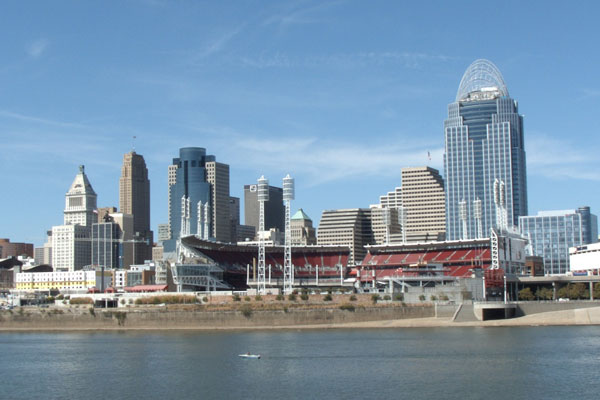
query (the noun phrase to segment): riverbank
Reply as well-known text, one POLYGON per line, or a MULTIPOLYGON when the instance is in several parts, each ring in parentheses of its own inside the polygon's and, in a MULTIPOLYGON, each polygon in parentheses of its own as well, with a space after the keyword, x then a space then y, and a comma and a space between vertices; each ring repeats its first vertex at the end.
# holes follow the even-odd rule
MULTIPOLYGON (((49 309, 26 308, 0 312, 0 331, 102 331, 125 330, 195 330, 216 331, 220 330, 329 329, 419 328, 430 327, 469 327, 588 325, 600 325, 600 306, 587 303, 585 308, 576 308, 568 310, 540 312, 545 307, 537 306, 538 313, 504 320, 478 321, 453 321, 454 306, 437 306, 432 304, 404 305, 391 304, 382 306, 346 308, 319 308, 268 310, 254 310, 250 308, 235 310, 210 311, 192 307, 151 307, 122 310, 106 310, 89 308, 49 309)), ((548 309, 552 309, 552 304, 548 304, 548 309)))

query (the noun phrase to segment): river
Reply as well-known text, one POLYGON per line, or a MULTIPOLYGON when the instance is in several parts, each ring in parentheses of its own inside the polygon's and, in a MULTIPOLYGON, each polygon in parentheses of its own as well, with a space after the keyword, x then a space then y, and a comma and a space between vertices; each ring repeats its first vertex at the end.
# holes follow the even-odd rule
POLYGON ((88 333, 0 333, 0 372, 2 377, 0 399, 218 399, 404 398, 409 399, 521 399, 597 399, 600 395, 598 372, 600 368, 600 326, 574 327, 431 328, 352 330, 197 332, 168 331, 88 333), (261 360, 243 359, 237 355, 246 352, 261 354, 261 360))

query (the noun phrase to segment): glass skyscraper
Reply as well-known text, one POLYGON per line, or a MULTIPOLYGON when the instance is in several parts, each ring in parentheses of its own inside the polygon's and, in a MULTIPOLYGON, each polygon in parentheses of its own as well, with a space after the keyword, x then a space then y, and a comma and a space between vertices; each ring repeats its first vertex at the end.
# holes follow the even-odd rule
POLYGON ((471 239, 481 236, 487 237, 490 233, 490 229, 497 226, 496 207, 494 191, 495 181, 502 182, 503 195, 507 225, 517 225, 519 216, 527 215, 527 191, 523 125, 523 117, 519 115, 517 102, 510 97, 506 85, 500 72, 494 64, 487 60, 479 59, 470 65, 461 80, 455 101, 448 106, 448 119, 444 122, 445 134, 445 149, 444 162, 446 186, 446 235, 448 240, 471 239))
POLYGON ((186 147, 179 150, 179 158, 174 158, 169 170, 170 174, 169 185, 169 223, 171 234, 171 239, 164 242, 163 244, 165 251, 174 251, 176 242, 181 233, 182 197, 189 198, 190 202, 190 234, 197 234, 197 203, 201 201, 203 205, 210 201, 211 197, 211 186, 206 177, 206 163, 210 161, 215 161, 215 156, 210 155, 206 155, 206 149, 197 147, 186 147))
POLYGON ((519 228, 522 235, 529 238, 532 246, 533 254, 543 258, 545 273, 550 274, 563 274, 569 271, 569 248, 597 242, 598 227, 597 222, 597 216, 590 213, 590 208, 586 206, 573 210, 551 211, 541 211, 535 216, 520 216, 519 221, 519 228))

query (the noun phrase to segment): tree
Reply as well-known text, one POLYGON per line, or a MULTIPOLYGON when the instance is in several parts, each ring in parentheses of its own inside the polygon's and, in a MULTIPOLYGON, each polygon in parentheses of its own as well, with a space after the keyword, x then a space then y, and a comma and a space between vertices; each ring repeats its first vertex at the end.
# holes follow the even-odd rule
POLYGON ((518 296, 519 300, 531 301, 535 299, 535 297, 532 291, 531 292, 531 288, 527 287, 519 291, 518 296))
POLYGON ((568 284, 562 287, 558 290, 557 295, 560 298, 567 298, 575 300, 578 299, 585 299, 589 298, 589 291, 586 287, 586 284, 582 283, 578 283, 576 284, 568 284))
POLYGON ((549 288, 544 287, 539 289, 538 289, 535 294, 538 299, 547 300, 552 300, 553 298, 553 290, 549 288))

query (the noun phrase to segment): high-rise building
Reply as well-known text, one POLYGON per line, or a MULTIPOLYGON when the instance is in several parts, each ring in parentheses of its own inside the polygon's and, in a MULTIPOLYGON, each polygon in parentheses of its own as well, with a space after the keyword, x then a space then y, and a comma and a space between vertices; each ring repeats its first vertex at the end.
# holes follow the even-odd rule
POLYGON ((373 234, 371 226, 371 209, 357 208, 353 209, 325 210, 322 215, 317 232, 317 245, 327 245, 348 246, 351 251, 349 262, 351 265, 362 261, 366 255, 365 245, 374 244, 373 234))
POLYGON ((394 191, 389 192, 385 195, 380 196, 380 202, 379 206, 383 208, 399 208, 402 204, 402 187, 396 187, 394 191))
POLYGON ((152 258, 151 250, 153 241, 153 233, 150 229, 150 182, 148 178, 148 171, 143 156, 133 152, 124 154, 119 185, 119 202, 120 212, 132 215, 133 223, 132 242, 128 246, 135 246, 135 257, 134 264, 143 264, 145 260, 148 260, 152 258))
POLYGON ((401 176, 402 186, 380 197, 380 204, 371 205, 372 212, 372 225, 376 243, 384 244, 389 230, 389 243, 398 243, 404 240, 408 242, 420 242, 444 240, 445 236, 445 202, 444 181, 436 169, 425 166, 423 167, 409 167, 401 169, 401 176), (383 220, 385 208, 390 209, 389 228, 383 220), (399 208, 404 208, 404 228, 401 225, 399 208))
POLYGON ((229 165, 209 160, 206 164, 206 177, 207 181, 211 186, 211 200, 210 205, 212 216, 212 237, 218 241, 228 243, 233 241, 231 230, 231 213, 230 202, 229 165))
POLYGON ((402 242, 401 227, 398 216, 398 208, 388 207, 383 207, 380 205, 371 205, 368 217, 370 224, 374 244, 382 245, 388 243, 402 242))
POLYGON ((518 112, 517 102, 510 98, 507 87, 500 72, 494 64, 487 60, 479 59, 470 65, 461 80, 455 101, 448 106, 448 119, 444 122, 445 134, 445 148, 444 163, 446 183, 446 235, 449 240, 477 238, 479 230, 483 232, 483 236, 487 236, 491 228, 497 226, 496 209, 496 200, 500 198, 506 211, 506 220, 509 225, 517 225, 519 216, 527 215, 527 199, 526 162, 523 131, 523 118, 518 112), (504 188, 503 192, 495 196, 494 187, 504 188))
POLYGON ((408 242, 416 242, 444 240, 446 227, 445 210, 445 200, 444 181, 437 169, 426 167, 418 167, 402 168, 401 173, 402 189, 401 193, 402 203, 406 213, 406 236, 408 242))
POLYGON ((240 198, 231 196, 229 200, 229 212, 230 220, 231 238, 231 242, 234 243, 238 241, 238 228, 240 225, 240 198))
POLYGON ((92 187, 85 173, 84 166, 80 165, 79 171, 65 196, 64 225, 52 227, 52 267, 58 271, 71 271, 78 270, 91 263, 91 225, 97 220, 96 211, 97 196, 92 187))
POLYGON ((291 242, 292 246, 300 246, 313 245, 317 244, 316 231, 310 218, 301 208, 290 218, 291 238, 291 242))
POLYGON ((168 168, 169 200, 169 217, 170 239, 163 242, 164 252, 173 252, 178 238, 182 235, 182 230, 187 234, 195 234, 217 240, 227 242, 231 241, 229 194, 229 165, 216 162, 215 156, 206 154, 206 149, 197 147, 180 148, 178 159, 174 157, 172 165, 168 168))
MULTIPOLYGON (((285 208, 283 202, 283 189, 278 187, 269 186, 269 200, 265 202, 264 206, 265 216, 265 230, 269 230, 273 228, 283 232, 285 228, 285 208)), ((244 215, 245 225, 254 226, 257 232, 259 228, 259 205, 257 193, 257 184, 244 185, 244 215)))
POLYGON ((569 248, 597 242, 598 227, 597 216, 591 213, 589 207, 581 207, 576 210, 541 211, 535 216, 520 216, 519 221, 519 229, 521 234, 530 240, 533 255, 543 257, 545 274, 563 274, 569 271, 569 248))
POLYGON ((115 222, 113 217, 106 215, 101 222, 92 224, 92 259, 91 264, 95 267, 101 267, 113 269, 118 269, 123 267, 123 248, 125 244, 122 240, 123 233, 120 228, 119 224, 115 222))
POLYGON ((34 257, 36 265, 52 265, 52 230, 47 231, 47 239, 46 243, 44 243, 43 247, 37 248, 34 249, 34 257))

